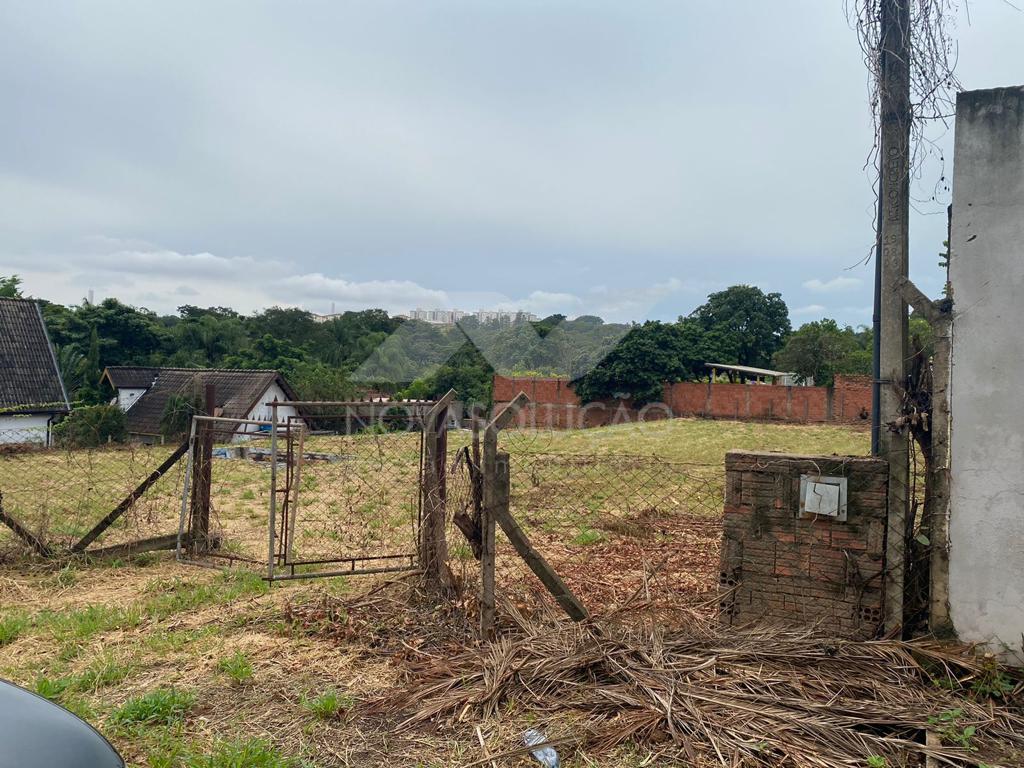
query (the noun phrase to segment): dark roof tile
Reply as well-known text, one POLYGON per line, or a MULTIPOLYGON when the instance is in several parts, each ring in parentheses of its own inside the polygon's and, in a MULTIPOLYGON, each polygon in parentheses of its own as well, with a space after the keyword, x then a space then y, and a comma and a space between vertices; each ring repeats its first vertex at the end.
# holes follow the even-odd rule
POLYGON ((218 415, 228 418, 244 418, 259 402, 267 388, 276 382, 280 385, 288 397, 294 399, 295 395, 290 386, 276 370, 159 368, 151 388, 139 398, 126 413, 126 425, 129 433, 141 435, 161 435, 161 424, 169 399, 175 395, 183 395, 201 402, 205 384, 214 384, 218 415))
POLYGON ((0 298, 0 412, 66 412, 69 407, 61 378, 40 310, 36 302, 24 299, 0 298))

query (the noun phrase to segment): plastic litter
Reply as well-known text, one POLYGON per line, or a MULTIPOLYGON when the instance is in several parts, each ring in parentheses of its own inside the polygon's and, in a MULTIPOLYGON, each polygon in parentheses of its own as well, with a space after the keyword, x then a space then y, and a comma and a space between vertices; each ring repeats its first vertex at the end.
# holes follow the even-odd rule
MULTIPOLYGON (((560 763, 558 755, 555 749, 549 746, 545 746, 531 751, 531 753, 540 763, 548 768, 559 768, 560 763)), ((523 733, 523 739, 526 746, 531 747, 546 743, 548 740, 546 736, 540 732, 534 729, 529 729, 523 733)))

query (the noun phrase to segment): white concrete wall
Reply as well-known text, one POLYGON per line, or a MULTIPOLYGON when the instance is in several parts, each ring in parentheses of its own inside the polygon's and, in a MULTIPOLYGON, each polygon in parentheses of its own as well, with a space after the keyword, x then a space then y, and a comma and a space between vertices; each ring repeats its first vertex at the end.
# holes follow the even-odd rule
POLYGON ((0 420, 0 444, 16 444, 29 443, 48 444, 48 437, 49 433, 48 426, 49 417, 45 415, 1 415, 0 420))
POLYGON ((959 95, 956 120, 950 274, 955 300, 953 337, 950 543, 950 615, 960 639, 992 644, 993 648, 1020 653, 1024 628, 1024 408, 1020 399, 1024 377, 1024 87, 970 92, 959 95))

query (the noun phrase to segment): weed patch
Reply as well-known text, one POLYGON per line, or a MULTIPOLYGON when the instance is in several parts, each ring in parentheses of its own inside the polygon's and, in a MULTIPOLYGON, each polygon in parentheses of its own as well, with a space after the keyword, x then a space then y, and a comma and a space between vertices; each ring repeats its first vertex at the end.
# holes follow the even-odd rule
POLYGON ((180 720, 195 702, 194 694, 172 688, 160 688, 140 697, 129 700, 112 714, 112 722, 117 725, 148 724, 170 724, 180 720))

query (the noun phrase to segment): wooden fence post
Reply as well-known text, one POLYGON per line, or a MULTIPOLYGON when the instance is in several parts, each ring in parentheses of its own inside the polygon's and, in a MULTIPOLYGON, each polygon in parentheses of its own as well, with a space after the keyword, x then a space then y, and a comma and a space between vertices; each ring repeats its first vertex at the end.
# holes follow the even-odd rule
POLYGON ((452 589, 452 581, 447 562, 448 551, 446 537, 445 475, 447 460, 447 419, 449 406, 456 396, 455 390, 449 390, 426 414, 423 426, 423 440, 424 450, 421 486, 423 516, 420 524, 419 557, 424 583, 430 589, 445 593, 452 589))
POLYGON ((506 498, 502 499, 501 480, 498 475, 497 456, 498 435, 517 415, 520 409, 531 400, 524 392, 520 392, 502 411, 495 416, 484 432, 482 468, 483 484, 483 504, 481 518, 482 545, 481 550, 481 567, 480 628, 482 637, 491 638, 494 633, 494 622, 496 610, 495 595, 495 556, 497 508, 503 503, 507 504, 509 490, 507 484, 504 491, 506 498))
POLYGON ((38 537, 22 524, 12 515, 5 512, 3 508, 3 502, 2 493, 0 493, 0 522, 6 525, 17 535, 21 538, 39 554, 44 557, 50 557, 53 553, 51 549, 43 540, 38 537))
POLYGON ((484 435, 482 467, 483 499, 481 514, 481 558, 480 633, 482 638, 489 639, 493 637, 496 608, 495 597, 495 553, 496 535, 494 508, 498 502, 497 489, 498 480, 496 463, 497 445, 497 431, 488 428, 484 435))
POLYGON ((933 331, 934 353, 932 365, 931 422, 931 459, 926 482, 926 498, 930 507, 925 518, 929 539, 929 627, 934 632, 940 633, 949 629, 950 623, 948 597, 949 583, 948 579, 949 555, 948 527, 950 492, 949 478, 950 416, 949 386, 951 361, 952 301, 931 301, 908 279, 904 278, 896 284, 906 303, 928 321, 933 331))
POLYGON ((559 605, 573 621, 584 621, 589 617, 589 613, 539 551, 533 547, 528 537, 511 514, 510 509, 510 467, 509 454, 505 452, 497 452, 495 464, 495 476, 494 519, 500 525, 513 547, 554 598, 559 605))
MULTIPOLYGON (((194 457, 193 469, 194 479, 192 486, 191 525, 190 538, 198 546, 206 549, 209 544, 210 512, 212 476, 212 456, 214 437, 213 423, 205 420, 198 422, 197 443, 198 450, 194 457)), ((215 409, 216 393, 214 384, 209 383, 205 385, 204 408, 204 415, 213 417, 215 409)))

